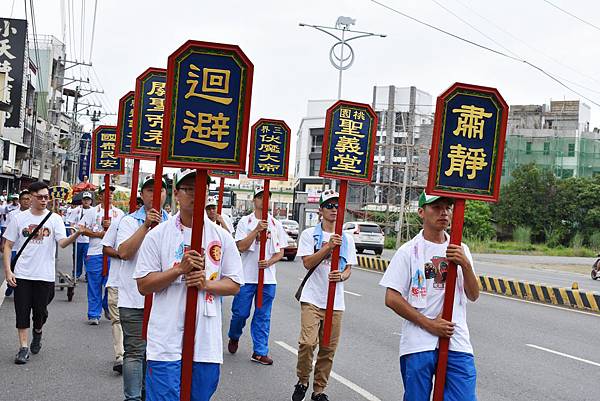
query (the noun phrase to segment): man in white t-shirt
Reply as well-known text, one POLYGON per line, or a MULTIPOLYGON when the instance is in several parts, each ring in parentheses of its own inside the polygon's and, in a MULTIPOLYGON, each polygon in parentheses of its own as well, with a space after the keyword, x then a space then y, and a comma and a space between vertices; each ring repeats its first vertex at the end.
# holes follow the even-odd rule
POLYGON ((20 344, 20 348, 15 358, 15 364, 25 364, 29 359, 29 351, 36 355, 41 349, 42 328, 48 317, 47 307, 54 295, 55 277, 55 253, 57 244, 63 249, 75 241, 80 232, 67 237, 63 220, 56 214, 51 214, 35 236, 30 240, 18 259, 14 268, 14 274, 11 268, 11 250, 16 243, 19 248, 25 243, 27 238, 44 219, 49 212, 46 208, 49 200, 48 185, 42 182, 35 182, 28 187, 32 197, 32 204, 29 210, 21 212, 12 219, 4 235, 5 239, 3 261, 5 272, 5 277, 8 285, 15 288, 14 304, 16 315, 16 324, 20 344), (28 329, 33 319, 33 339, 29 349, 28 344, 28 329))
POLYGON ((352 265, 357 265, 355 244, 351 235, 344 233, 343 237, 334 233, 337 217, 339 194, 333 190, 326 190, 321 195, 319 203, 322 220, 317 226, 304 230, 300 237, 297 256, 302 257, 304 267, 310 275, 304 286, 300 297, 301 307, 301 329, 299 339, 297 370, 298 381, 292 396, 293 401, 304 401, 313 367, 313 351, 319 346, 314 372, 312 400, 319 401, 328 401, 328 396, 324 393, 331 371, 335 354, 341 333, 342 316, 345 309, 344 282, 350 278, 352 265), (328 346, 322 346, 322 330, 327 304, 329 282, 336 282, 335 300, 330 340, 328 346), (336 247, 340 247, 340 256, 338 269, 331 272, 331 254, 336 247))
POLYGON ((282 259, 288 242, 287 235, 281 223, 268 213, 267 221, 262 220, 264 188, 260 186, 255 189, 253 203, 255 212, 241 218, 237 226, 235 237, 236 242, 241 255, 244 272, 245 285, 241 289, 232 302, 232 315, 228 334, 229 338, 228 351, 233 354, 237 351, 240 338, 247 320, 250 315, 254 299, 257 293, 259 268, 264 270, 264 280, 262 308, 255 308, 250 330, 253 342, 253 353, 250 360, 265 365, 273 365, 273 360, 268 356, 271 312, 276 290, 276 263, 282 259), (260 242, 260 232, 267 230, 267 237, 264 260, 259 260, 260 242))
MULTIPOLYGON (((119 224, 116 243, 118 254, 122 260, 119 277, 119 292, 118 303, 120 320, 123 331, 124 358, 123 365, 123 388, 125 401, 143 401, 144 376, 146 355, 146 342, 142 335, 144 315, 144 298, 138 290, 136 281, 133 277, 138 258, 139 249, 144 239, 154 226, 169 219, 168 214, 162 209, 162 213, 153 209, 152 205, 154 196, 154 175, 148 175, 140 185, 140 192, 143 206, 136 211, 124 217, 119 224)), ((166 183, 163 178, 161 192, 161 207, 166 199, 166 183)))
MULTIPOLYGON (((8 202, 1 207, 2 213, 0 217, 0 228, 2 233, 4 233, 8 224, 8 215, 13 211, 19 209, 19 205, 18 200, 19 196, 16 194, 12 194, 8 196, 8 202)), ((3 242, 2 247, 3 249, 3 242)))
POLYGON ((147 335, 146 401, 175 400, 180 399, 182 346, 187 293, 188 287, 197 287, 198 295, 192 372, 191 401, 209 401, 216 390, 223 360, 221 298, 225 296, 237 294, 243 282, 243 271, 239 254, 233 237, 205 217, 202 248, 205 254, 189 249, 191 242, 196 170, 184 170, 176 172, 174 180, 175 193, 180 209, 178 214, 149 232, 142 245, 134 275, 140 292, 144 294, 154 294, 147 335))
MULTIPOLYGON (((93 197, 92 193, 88 191, 82 192, 82 204, 74 209, 70 209, 66 219, 68 224, 75 227, 85 223, 85 221, 89 221, 89 218, 83 219, 88 214, 95 214, 95 208, 92 207, 93 197)), ((84 262, 87 257, 90 239, 87 235, 82 235, 76 240, 75 249, 76 254, 75 258, 76 266, 76 278, 79 279, 83 273, 84 262)), ((86 228, 91 229, 91 226, 86 228)))
POLYGON ((217 214, 218 202, 218 198, 215 196, 208 196, 206 202, 206 212, 209 219, 216 224, 223 228, 228 232, 233 235, 234 231, 233 224, 228 216, 224 214, 217 214))
MULTIPOLYGON (((90 240, 85 263, 87 279, 87 289, 88 307, 87 316, 89 325, 98 325, 101 317, 103 308, 108 316, 108 302, 107 291, 104 290, 107 282, 108 276, 103 276, 103 247, 101 243, 103 237, 113 221, 120 220, 125 213, 112 205, 112 201, 114 186, 109 186, 109 205, 108 220, 104 220, 104 215, 103 200, 105 187, 101 186, 97 192, 98 205, 92 208, 93 212, 85 213, 83 217, 79 222, 79 228, 83 235, 88 236, 90 240)), ((110 259, 108 262, 110 270, 110 259)))
POLYGON ((116 240, 118 227, 123 216, 121 216, 112 221, 110 226, 102 239, 101 244, 103 247, 103 254, 110 257, 110 267, 106 284, 108 313, 112 324, 112 333, 115 358, 112 370, 122 375, 123 357, 124 352, 123 345, 123 333, 120 321, 118 306, 119 278, 122 262, 116 250, 116 240))
POLYGON ((466 300, 475 301, 479 298, 478 281, 473 269, 473 261, 468 247, 449 244, 449 235, 445 232, 451 221, 453 206, 453 199, 436 196, 429 196, 423 192, 420 196, 418 213, 423 221, 423 229, 418 235, 398 249, 379 285, 386 287, 385 305, 403 318, 400 343, 400 368, 404 386, 404 401, 430 401, 432 382, 437 366, 439 338, 450 338, 450 342, 444 400, 476 401, 476 373, 472 347, 466 320, 466 300), (447 270, 449 261, 457 264, 457 273, 452 322, 444 320, 441 316, 444 300, 447 270))

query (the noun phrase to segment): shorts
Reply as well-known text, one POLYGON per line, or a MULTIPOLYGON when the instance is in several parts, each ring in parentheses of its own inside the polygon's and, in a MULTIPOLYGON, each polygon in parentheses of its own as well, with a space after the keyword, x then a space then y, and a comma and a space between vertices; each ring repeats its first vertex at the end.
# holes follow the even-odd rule
POLYGON ((54 297, 55 283, 43 281, 22 279, 16 278, 17 285, 14 290, 14 303, 16 318, 16 329, 26 329, 30 327, 31 320, 33 320, 34 328, 40 330, 47 320, 48 314, 47 307, 54 297))
MULTIPOLYGON (((157 361, 147 360, 146 383, 146 401, 180 401, 181 367, 181 361, 157 361)), ((191 401, 209 401, 216 390, 218 385, 220 372, 220 364, 216 363, 193 362, 192 377, 191 401)))

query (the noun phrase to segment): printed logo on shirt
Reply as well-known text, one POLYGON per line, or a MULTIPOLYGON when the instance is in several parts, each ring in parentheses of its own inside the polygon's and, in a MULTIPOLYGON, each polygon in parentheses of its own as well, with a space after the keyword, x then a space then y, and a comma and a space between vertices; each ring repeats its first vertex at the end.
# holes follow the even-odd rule
POLYGON ((438 289, 445 289, 446 277, 447 279, 448 261, 446 257, 436 256, 431 259, 431 263, 430 263, 433 267, 433 280, 434 278, 433 288, 438 289))
POLYGON ((422 296, 420 297, 426 296, 426 279, 424 274, 422 270, 417 270, 413 276, 411 280, 411 292, 413 296, 422 296))
POLYGON ((221 258, 222 249, 221 244, 219 241, 214 241, 208 244, 208 255, 209 259, 213 264, 218 265, 220 264, 221 258))
MULTIPOLYGON (((51 231, 48 227, 44 226, 44 227, 40 229, 37 233, 35 237, 32 238, 30 242, 33 243, 39 244, 43 243, 43 239, 50 236, 51 235, 51 231)), ((24 228, 22 231, 22 235, 26 238, 30 236, 37 226, 37 224, 30 224, 29 226, 24 228)))

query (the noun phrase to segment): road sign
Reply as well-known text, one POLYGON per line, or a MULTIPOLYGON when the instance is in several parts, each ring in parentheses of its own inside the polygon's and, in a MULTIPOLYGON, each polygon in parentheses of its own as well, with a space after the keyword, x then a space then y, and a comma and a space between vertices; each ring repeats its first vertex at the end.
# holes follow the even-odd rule
POLYGON ((248 168, 248 177, 253 179, 280 180, 286 181, 288 177, 291 130, 284 121, 280 120, 264 119, 260 119, 251 127, 250 154, 250 162, 248 168))
POLYGON ((116 127, 103 125, 96 128, 92 135, 92 174, 124 174, 124 166, 123 159, 115 155, 116 143, 116 127))
POLYGON ((168 97, 166 106, 164 139, 166 145, 163 149, 162 158, 165 166, 208 169, 216 168, 237 171, 245 171, 245 165, 253 71, 253 65, 238 46, 192 41, 188 41, 169 57, 167 87, 168 97))
POLYGON ((506 128, 508 116, 508 105, 496 89, 466 84, 456 83, 438 97, 437 101, 430 159, 430 167, 426 193, 430 195, 435 195, 489 201, 498 201, 504 149, 506 128))
POLYGON ((320 170, 321 177, 370 183, 372 179, 373 162, 376 138, 377 117, 370 105, 340 100, 327 110, 323 143, 323 151, 320 170))
POLYGON ((149 68, 143 73, 137 77, 136 81, 134 107, 134 118, 132 128, 132 136, 131 149, 136 154, 151 156, 160 156, 161 150, 163 127, 163 117, 165 108, 166 82, 166 70, 157 68, 149 68))

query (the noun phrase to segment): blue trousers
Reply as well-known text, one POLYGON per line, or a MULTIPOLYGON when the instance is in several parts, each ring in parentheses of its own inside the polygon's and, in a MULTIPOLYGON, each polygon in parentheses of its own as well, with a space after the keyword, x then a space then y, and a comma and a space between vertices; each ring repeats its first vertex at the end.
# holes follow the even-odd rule
POLYGON ((84 261, 87 256, 88 249, 89 247, 89 243, 77 243, 76 246, 77 251, 76 260, 76 278, 78 278, 82 275, 83 269, 84 261))
MULTIPOLYGON (((404 386, 404 401, 429 401, 432 390, 432 381, 436 371, 438 356, 438 350, 404 355, 400 358, 400 368, 404 386)), ((447 370, 444 394, 444 401, 477 401, 476 392, 476 372, 473 355, 462 352, 449 351, 447 370)))
MULTIPOLYGON (((269 350, 268 343, 269 339, 272 305, 275 297, 276 289, 276 284, 265 284, 263 291, 263 304, 261 308, 255 308, 251 324, 251 334, 253 342, 253 352, 260 356, 267 356, 269 350)), ((234 298, 232 305, 232 316, 228 335, 230 339, 237 340, 241 337, 246 321, 250 315, 252 304, 257 291, 257 284, 246 284, 241 287, 239 292, 234 298)))
MULTIPOLYGON (((146 401, 180 401, 181 361, 166 362, 164 361, 155 361, 147 360, 146 385, 146 401)), ((218 385, 220 373, 220 364, 214 363, 193 362, 192 370, 191 401, 209 401, 216 390, 218 385)))
POLYGON ((87 285, 88 307, 88 319, 100 319, 102 313, 102 309, 108 310, 108 298, 105 286, 108 276, 104 277, 102 275, 102 271, 103 255, 92 255, 86 257, 87 285))

